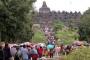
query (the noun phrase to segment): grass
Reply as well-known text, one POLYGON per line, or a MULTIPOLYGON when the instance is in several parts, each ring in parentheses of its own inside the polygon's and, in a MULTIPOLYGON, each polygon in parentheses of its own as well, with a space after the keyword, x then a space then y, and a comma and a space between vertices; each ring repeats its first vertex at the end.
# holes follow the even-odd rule
POLYGON ((64 60, 90 60, 90 48, 81 48, 79 49, 74 51, 68 55, 66 56, 64 56, 64 60))
MULTIPOLYGON (((66 45, 69 44, 70 44, 78 38, 78 35, 76 31, 75 30, 71 30, 64 28, 62 30, 58 30, 56 33, 56 36, 59 40, 60 41, 64 42, 62 43, 66 45)), ((60 43, 60 42, 59 41, 59 43, 60 43)))

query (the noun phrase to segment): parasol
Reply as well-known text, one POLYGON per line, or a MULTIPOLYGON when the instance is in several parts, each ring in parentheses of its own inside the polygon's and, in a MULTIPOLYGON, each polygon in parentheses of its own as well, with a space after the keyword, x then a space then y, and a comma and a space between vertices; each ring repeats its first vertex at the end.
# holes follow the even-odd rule
POLYGON ((53 49, 54 47, 54 45, 50 44, 48 46, 47 44, 47 49, 53 49))

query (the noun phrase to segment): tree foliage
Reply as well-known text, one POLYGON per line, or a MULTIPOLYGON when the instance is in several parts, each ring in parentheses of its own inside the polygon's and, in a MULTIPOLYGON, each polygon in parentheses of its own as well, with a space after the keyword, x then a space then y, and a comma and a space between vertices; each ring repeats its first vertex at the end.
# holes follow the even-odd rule
POLYGON ((90 36, 90 9, 89 9, 85 12, 84 13, 81 18, 81 21, 79 26, 79 30, 80 40, 84 40, 88 42, 89 42, 90 36))
POLYGON ((45 43, 46 42, 46 38, 43 31, 42 32, 42 27, 41 29, 40 24, 33 24, 33 28, 34 36, 32 38, 32 42, 35 43, 45 43))
POLYGON ((33 15, 33 11, 32 13, 33 9, 33 2, 35 2, 35 0, 0 0, 0 32, 1 38, 0 36, 2 42, 3 41, 13 41, 13 42, 17 40, 21 40, 19 41, 24 40, 25 41, 26 40, 30 40, 32 37, 32 28, 31 30, 32 26, 32 22, 31 22, 33 15))
POLYGON ((62 29, 64 26, 63 22, 56 20, 56 22, 55 20, 53 24, 54 30, 55 31, 62 30, 62 29))

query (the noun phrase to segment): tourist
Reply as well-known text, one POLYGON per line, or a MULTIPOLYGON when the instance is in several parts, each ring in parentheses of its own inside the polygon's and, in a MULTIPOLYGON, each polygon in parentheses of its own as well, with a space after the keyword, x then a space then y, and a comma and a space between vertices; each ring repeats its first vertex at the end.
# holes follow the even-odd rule
POLYGON ((12 46, 14 47, 11 47, 10 52, 11 50, 12 60, 14 60, 14 57, 17 51, 16 48, 16 46, 12 46))
POLYGON ((29 54, 28 53, 29 60, 31 60, 31 56, 32 56, 31 52, 31 48, 29 46, 28 50, 29 54))
POLYGON ((56 46, 55 49, 55 55, 58 56, 59 56, 59 55, 61 48, 62 47, 56 46))
POLYGON ((17 47, 16 50, 17 50, 14 57, 14 60, 20 60, 21 58, 21 53, 19 49, 19 47, 17 47))
POLYGON ((26 49, 26 45, 23 45, 23 47, 21 51, 22 59, 23 60, 29 60, 28 55, 29 53, 27 47, 26 49))
POLYGON ((43 51, 43 56, 47 57, 48 56, 48 52, 47 48, 44 48, 43 51))
POLYGON ((10 60, 11 56, 10 48, 6 42, 4 49, 3 48, 4 54, 4 59, 6 60, 10 60))
POLYGON ((60 54, 63 54, 64 52, 64 47, 66 47, 62 44, 60 45, 61 51, 60 49, 60 54))
POLYGON ((71 46, 68 45, 65 49, 66 55, 70 53, 71 51, 71 46))
POLYGON ((38 58, 38 53, 36 48, 35 47, 31 47, 31 54, 32 60, 37 60, 38 58))
POLYGON ((1 45, 0 47, 0 60, 4 60, 4 55, 3 50, 1 45))
POLYGON ((41 46, 37 49, 38 51, 39 58, 41 58, 42 57, 43 49, 41 46))
POLYGON ((54 50, 52 49, 50 49, 49 53, 49 57, 52 58, 53 58, 53 56, 54 50))

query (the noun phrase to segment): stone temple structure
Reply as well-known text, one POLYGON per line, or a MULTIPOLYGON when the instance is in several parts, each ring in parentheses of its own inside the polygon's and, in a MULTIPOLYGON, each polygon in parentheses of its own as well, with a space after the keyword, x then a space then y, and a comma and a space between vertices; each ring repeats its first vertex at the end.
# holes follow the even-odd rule
POLYGON ((35 18, 34 19, 34 23, 47 24, 52 24, 53 21, 58 20, 59 20, 65 23, 66 25, 69 24, 70 21, 73 21, 77 23, 78 22, 79 22, 81 15, 81 13, 79 12, 74 11, 76 12, 68 12, 64 11, 60 12, 61 11, 55 12, 57 11, 51 11, 49 7, 47 5, 45 1, 44 1, 42 6, 39 10, 39 12, 37 12, 35 18))

